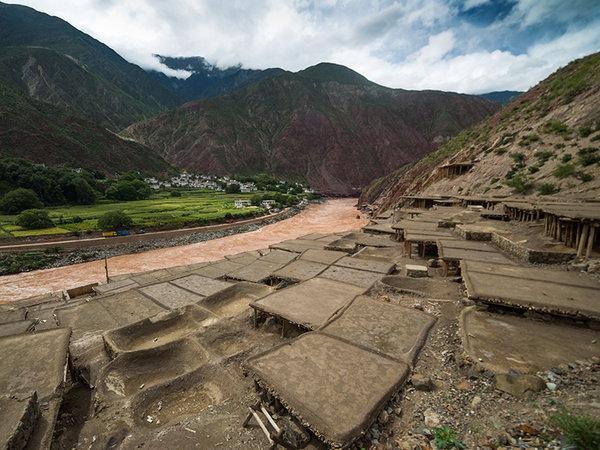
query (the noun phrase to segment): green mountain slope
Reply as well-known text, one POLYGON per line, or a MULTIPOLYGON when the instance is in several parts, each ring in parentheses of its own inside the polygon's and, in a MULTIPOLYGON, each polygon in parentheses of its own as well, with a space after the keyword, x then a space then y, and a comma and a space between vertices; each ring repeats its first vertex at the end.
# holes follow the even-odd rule
POLYGON ((0 3, 0 78, 33 98, 59 106, 67 107, 89 119, 113 130, 118 130, 135 121, 150 117, 180 103, 176 95, 165 87, 139 67, 126 61, 110 48, 62 20, 23 6, 0 3))
POLYGON ((162 172, 169 169, 169 165, 154 151, 141 145, 124 139, 104 128, 70 113, 59 107, 35 100, 19 91, 12 88, 0 79, 0 156, 8 156, 25 158, 38 163, 51 164, 64 164, 71 167, 80 167, 100 170, 107 173, 113 173, 131 170, 162 172))
POLYGON ((552 197, 597 199, 600 192, 600 74, 600 52, 572 62, 559 70, 479 124, 461 133, 439 149, 412 165, 375 181, 363 192, 361 203, 384 209, 399 204, 403 195, 420 193, 430 195, 474 195, 548 198, 552 197), (473 162, 473 168, 461 176, 449 179, 443 177, 438 169, 442 165, 454 162, 473 162))
POLYGON ((390 172, 433 150, 462 129, 480 120, 497 109, 498 105, 478 97, 433 91, 408 91, 391 89, 376 85, 350 69, 334 64, 322 63, 297 73, 287 73, 264 79, 223 96, 191 103, 152 119, 131 125, 126 131, 129 136, 157 150, 171 163, 177 166, 216 174, 235 173, 249 174, 266 171, 275 174, 305 179, 314 188, 322 192, 341 194, 354 193, 375 178, 390 172))

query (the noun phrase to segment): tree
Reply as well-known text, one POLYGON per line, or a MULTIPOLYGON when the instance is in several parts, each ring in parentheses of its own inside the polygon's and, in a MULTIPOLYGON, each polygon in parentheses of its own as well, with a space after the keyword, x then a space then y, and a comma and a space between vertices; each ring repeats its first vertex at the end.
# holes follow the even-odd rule
POLYGON ((63 185, 62 187, 64 195, 68 202, 82 205, 95 203, 96 199, 96 193, 87 181, 81 177, 74 177, 67 180, 63 180, 63 185))
POLYGON ((130 181, 122 180, 117 182, 106 191, 106 196, 113 199, 124 201, 140 200, 149 198, 152 192, 150 187, 144 182, 138 179, 130 181))
POLYGON ((231 183, 226 186, 225 191, 226 193, 231 194, 240 193, 241 191, 240 185, 237 183, 231 183))
POLYGON ((8 192, 0 200, 0 210, 7 214, 15 214, 28 209, 43 208, 43 204, 33 190, 29 189, 19 188, 8 192))
POLYGON ((101 230, 106 231, 114 231, 114 230, 130 228, 133 224, 133 219, 122 211, 109 211, 101 216, 98 220, 98 226, 101 230))
POLYGON ((54 225, 52 221, 49 216, 47 211, 42 209, 31 209, 23 211, 19 214, 17 218, 15 223, 19 226, 23 228, 31 230, 36 229, 50 228, 54 225))

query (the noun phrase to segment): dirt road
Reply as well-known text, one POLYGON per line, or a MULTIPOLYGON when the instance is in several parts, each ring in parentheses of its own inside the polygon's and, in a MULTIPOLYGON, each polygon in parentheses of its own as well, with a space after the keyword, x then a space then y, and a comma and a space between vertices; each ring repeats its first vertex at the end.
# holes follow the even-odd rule
MULTIPOLYGON (((361 213, 361 218, 357 218, 358 210, 354 207, 357 199, 332 199, 320 204, 311 205, 300 213, 290 218, 261 228, 255 231, 229 236, 222 238, 193 244, 113 257, 108 260, 109 272, 112 276, 127 273, 145 271, 199 262, 217 260, 231 254, 264 248, 270 245, 287 239, 291 239, 314 232, 331 233, 359 228, 368 222, 361 213)), ((104 260, 62 267, 42 270, 0 277, 0 299, 2 303, 45 293, 105 280, 104 260)))

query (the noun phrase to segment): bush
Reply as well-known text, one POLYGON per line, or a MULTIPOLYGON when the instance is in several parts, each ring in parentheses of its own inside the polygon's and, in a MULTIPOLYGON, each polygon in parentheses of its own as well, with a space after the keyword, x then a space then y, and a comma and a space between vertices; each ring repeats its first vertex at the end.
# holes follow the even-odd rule
POLYGON ((511 153, 510 156, 517 164, 522 164, 525 160, 525 154, 521 152, 513 152, 515 153, 511 153))
POLYGON ((120 229, 124 229, 129 228, 133 225, 133 221, 131 217, 121 211, 109 211, 101 216, 98 220, 98 226, 101 230, 106 231, 112 231, 120 229))
POLYGON ((528 134, 530 135, 523 136, 519 142, 518 144, 521 146, 529 146, 531 143, 536 142, 540 140, 539 136, 535 134, 528 134))
POLYGON ((108 198, 124 201, 142 200, 149 198, 152 192, 151 188, 146 183, 141 180, 136 179, 130 181, 126 180, 118 181, 114 185, 107 189, 106 194, 108 198))
POLYGON ((548 161, 551 157, 555 156, 554 152, 548 151, 539 151, 534 154, 534 155, 538 160, 541 165, 548 161))
POLYGON ((182 197, 182 193, 179 191, 174 191, 176 190, 172 191, 171 190, 170 195, 172 197, 182 197))
POLYGON ((232 184, 228 184, 225 189, 225 192, 229 194, 240 193, 241 191, 240 185, 237 183, 230 183, 232 184))
POLYGON ((540 195, 550 195, 558 192, 559 190, 560 189, 551 183, 546 182, 538 186, 538 191, 540 195))
POLYGON ((547 133, 556 134, 560 135, 564 138, 568 137, 570 131, 567 125, 562 122, 558 120, 553 120, 546 123, 543 127, 543 131, 547 133))
POLYGON ((574 445, 578 449, 596 449, 600 448, 600 422, 592 417, 584 415, 574 415, 563 409, 557 414, 550 417, 550 422, 555 426, 561 429, 568 444, 574 445))
POLYGON ((575 173, 575 167, 573 164, 569 163, 564 163, 566 164, 561 164, 557 165, 553 172, 554 176, 560 179, 562 179, 572 175, 575 173))
POLYGON ((579 171, 581 172, 577 172, 576 177, 583 182, 588 182, 594 179, 593 175, 588 173, 583 172, 579 171))
POLYGON ((528 180, 525 176, 521 175, 516 175, 509 179, 506 183, 506 185, 513 188, 515 192, 520 193, 524 193, 528 191, 533 187, 533 183, 528 180))
POLYGON ((42 208, 43 204, 33 190, 29 189, 20 188, 7 192, 0 200, 0 210, 7 214, 16 214, 24 210, 42 208))
POLYGON ((591 127, 587 126, 579 128, 579 135, 584 138, 589 136, 592 132, 592 131, 591 127))
POLYGON ((572 160, 573 156, 570 154, 566 154, 562 156, 561 161, 564 163, 566 163, 572 160))
POLYGON ((83 222, 83 218, 79 216, 73 216, 71 220, 73 224, 74 223, 79 223, 83 222))
POLYGON ((536 165, 533 165, 528 167, 528 172, 531 174, 535 173, 539 171, 540 167, 536 165))
POLYGON ((30 209, 26 210, 19 214, 15 222, 19 226, 25 229, 31 230, 38 229, 50 228, 54 225, 52 221, 49 216, 47 211, 40 209, 30 209))
POLYGON ((588 166, 600 162, 600 156, 598 153, 598 148, 589 147, 577 151, 578 159, 578 163, 584 166, 588 166))

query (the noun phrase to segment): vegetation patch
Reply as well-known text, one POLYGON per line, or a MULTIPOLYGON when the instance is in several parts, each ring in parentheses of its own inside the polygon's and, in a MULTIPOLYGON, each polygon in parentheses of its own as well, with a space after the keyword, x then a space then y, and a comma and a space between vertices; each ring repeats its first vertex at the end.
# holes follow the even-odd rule
POLYGON ((447 427, 438 427, 433 430, 434 435, 434 439, 435 445, 437 449, 467 449, 466 444, 459 439, 456 433, 447 427))
POLYGON ((575 174, 575 166, 571 163, 564 163, 566 164, 561 164, 557 165, 553 172, 553 175, 558 178, 561 179, 571 176, 575 174))
POLYGON ((517 143, 521 146, 528 146, 533 143, 536 142, 540 141, 539 135, 535 134, 527 134, 529 135, 522 136, 519 142, 517 143))
POLYGON ((600 421, 586 415, 578 415, 571 413, 563 408, 560 412, 550 417, 550 422, 561 430, 567 443, 574 446, 578 449, 596 449, 600 448, 600 421))
POLYGON ((598 148, 594 147, 589 147, 582 149, 578 150, 577 155, 578 157, 577 162, 584 166, 588 166, 594 164, 600 163, 600 153, 598 152, 598 148))
POLYGON ((525 193, 530 191, 534 187, 534 183, 529 180, 525 175, 521 174, 517 174, 512 177, 506 181, 506 185, 510 187, 517 193, 525 193))
POLYGON ((558 187, 551 183, 547 182, 540 184, 537 189, 539 194, 542 195, 549 195, 554 194, 560 191, 558 187))
POLYGON ((50 250, 46 251, 35 251, 27 252, 5 253, 0 254, 0 275, 7 275, 40 269, 46 267, 60 258, 60 254, 54 250, 50 250))

